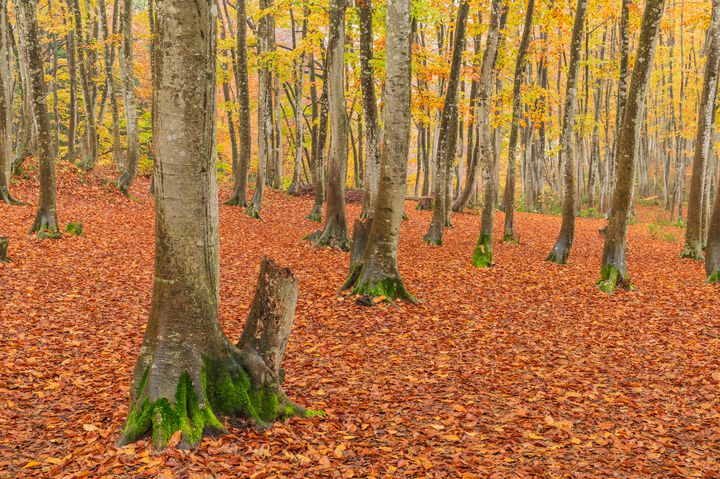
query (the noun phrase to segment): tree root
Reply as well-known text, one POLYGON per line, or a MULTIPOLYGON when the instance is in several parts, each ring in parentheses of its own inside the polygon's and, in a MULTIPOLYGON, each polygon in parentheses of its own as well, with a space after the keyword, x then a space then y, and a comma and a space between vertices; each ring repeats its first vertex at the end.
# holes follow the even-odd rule
POLYGON ((304 239, 311 241, 316 247, 327 247, 343 251, 350 251, 350 242, 346 235, 339 231, 339 228, 327 227, 323 230, 318 230, 306 236, 304 239))
POLYGON ((486 267, 493 267, 492 236, 484 233, 480 235, 471 260, 472 265, 479 268, 486 267))
POLYGON ((322 206, 318 204, 314 205, 312 210, 306 217, 308 220, 316 222, 322 222, 322 206))
POLYGON ((0 263, 9 263, 13 261, 7 256, 7 250, 9 246, 9 238, 0 236, 0 263))
POLYGON ((704 256, 701 245, 694 245, 685 243, 683 249, 680 254, 680 258, 686 259, 699 260, 703 260, 704 256))
POLYGON ((246 215, 252 218, 257 219, 261 219, 260 212, 260 208, 255 206, 255 204, 251 202, 247 207, 245 211, 246 215))
POLYGON ((237 193, 234 193, 224 204, 228 206, 238 206, 244 208, 248 207, 247 206, 247 201, 243 198, 237 193))
POLYGON ((632 287, 627 276, 622 274, 614 265, 603 265, 601 272, 601 278, 598 282, 597 285, 600 290, 608 294, 613 294, 618 287, 627 290, 631 290, 632 287))
POLYGON ((570 253, 570 248, 567 240, 561 237, 557 241, 546 259, 547 261, 562 265, 566 264, 570 253))
POLYGON ((442 246, 443 241, 442 234, 442 227, 438 226, 435 222, 431 222, 430 226, 428 231, 423 238, 423 241, 428 244, 439 246, 442 246))
POLYGON ((23 202, 18 200, 11 195, 7 186, 2 186, 0 189, 0 200, 9 205, 25 205, 28 204, 23 202))
POLYGON ((57 215, 55 211, 47 212, 42 208, 40 208, 37 213, 33 224, 29 232, 30 234, 37 233, 39 238, 44 239, 59 239, 61 235, 57 219, 57 215))

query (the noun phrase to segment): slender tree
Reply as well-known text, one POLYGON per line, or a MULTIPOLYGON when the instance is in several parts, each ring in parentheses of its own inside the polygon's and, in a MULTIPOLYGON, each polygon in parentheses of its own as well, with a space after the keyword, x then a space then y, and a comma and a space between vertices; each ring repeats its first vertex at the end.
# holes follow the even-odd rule
POLYGON ((611 212, 605 237, 601 273, 601 278, 598 284, 601 290, 611 294, 618 286, 630 289, 630 284, 626 261, 626 240, 628 219, 631 206, 635 167, 635 156, 640 124, 643 114, 648 84, 660 21, 666 0, 647 0, 643 16, 635 65, 632 73, 616 156, 616 183, 611 206, 611 212))
POLYGON ((250 108, 247 54, 247 25, 246 4, 245 0, 237 0, 237 19, 236 48, 237 62, 235 66, 235 72, 237 91, 238 113, 238 163, 234 173, 234 184, 232 196, 225 204, 243 207, 247 207, 247 191, 248 173, 251 156, 251 141, 250 108))
MULTIPOLYGON (((295 39, 295 29, 293 26, 293 40, 294 48, 299 50, 299 54, 296 60, 295 67, 296 74, 295 83, 295 101, 294 105, 295 117, 295 155, 292 181, 288 189, 288 194, 299 194, 303 184, 302 178, 304 143, 304 82, 306 62, 305 46, 298 44, 295 39)), ((307 9, 303 13, 300 42, 303 42, 307 33, 308 26, 307 9)), ((294 26, 294 16, 291 10, 291 18, 294 26)))
POLYGON ((272 0, 260 0, 260 6, 262 14, 258 22, 257 36, 258 40, 258 51, 259 55, 258 64, 258 162, 255 189, 251 203, 246 208, 247 215, 254 218, 260 218, 260 213, 268 166, 272 159, 273 150, 272 85, 271 54, 274 49, 275 25, 273 16, 267 11, 272 5, 272 0))
POLYGON ((399 237, 406 191, 407 167, 411 114, 411 55, 410 0, 387 0, 386 29, 387 33, 386 54, 387 67, 384 97, 385 101, 384 118, 387 125, 393 125, 383 134, 383 144, 379 175, 379 187, 368 238, 362 261, 355 265, 343 289, 353 288, 353 293, 373 297, 384 297, 390 300, 401 299, 415 303, 414 298, 406 289, 399 273, 397 262, 399 237))
POLYGON ((373 59, 373 33, 372 10, 372 0, 358 0, 358 5, 360 52, 360 76, 366 149, 363 211, 362 216, 369 217, 374 214, 375 199, 378 191, 378 173, 380 162, 378 117, 377 101, 375 87, 374 71, 371 63, 373 59))
POLYGON ((433 216, 428 230, 423 239, 427 244, 442 245, 443 229, 448 226, 449 211, 451 206, 448 200, 449 183, 448 179, 451 174, 451 170, 456 154, 457 127, 458 117, 458 91, 466 26, 469 9, 469 0, 462 0, 458 8, 451 65, 441 119, 436 162, 433 202, 433 216))
POLYGON ((24 44, 26 48, 27 67, 29 78, 30 93, 37 137, 37 153, 40 166, 40 190, 38 210, 30 232, 36 232, 47 237, 60 237, 60 231, 57 217, 56 204, 55 158, 53 154, 51 130, 46 100, 46 93, 45 76, 39 36, 35 5, 34 0, 20 0, 18 4, 19 12, 18 18, 22 25, 21 29, 24 36, 24 44))
POLYGON ((564 192, 562 218, 562 224, 559 236, 546 260, 561 264, 566 264, 573 243, 575 227, 575 180, 574 137, 575 117, 577 105, 578 74, 587 6, 587 0, 578 0, 576 10, 573 31, 571 39, 563 122, 560 150, 560 162, 564 164, 564 192))
MULTIPOLYGON (((314 201, 312 211, 307 215, 307 219, 317 222, 321 222, 323 206, 325 199, 325 149, 327 138, 327 128, 329 112, 328 99, 328 81, 323 81, 322 91, 318 101, 319 109, 318 120, 313 142, 314 158, 313 178, 314 184, 314 201)), ((314 67, 311 67, 311 73, 314 77, 314 67)), ((314 84, 312 76, 310 81, 314 84)))
POLYGON ((308 238, 318 246, 328 246, 336 249, 349 250, 349 242, 345 211, 345 186, 347 171, 347 121, 344 88, 344 72, 345 12, 347 5, 347 0, 330 0, 330 21, 328 47, 327 72, 329 115, 331 127, 331 134, 330 155, 327 174, 327 194, 326 215, 324 229, 311 234, 308 238))
POLYGON ((702 259, 703 255, 703 210, 702 205, 704 189, 706 168, 710 153, 715 115, 720 63, 720 0, 713 0, 711 19, 708 31, 707 59, 705 66, 703 89, 699 107, 696 137, 691 179, 687 210, 687 223, 685 235, 685 243, 681 256, 685 258, 702 259))
POLYGON ((482 161, 483 204, 481 216, 481 226, 478 240, 471 261, 475 267, 490 267, 493 263, 492 235, 493 233, 496 184, 494 178, 495 160, 492 130, 490 123, 490 98, 496 83, 496 63, 499 46, 502 40, 508 10, 503 0, 493 0, 490 27, 484 54, 478 97, 478 140, 479 148, 477 161, 482 161))
POLYGON ((290 331, 297 293, 297 282, 290 272, 265 261, 261 269, 261 279, 248 321, 239 344, 234 346, 222 331, 218 317, 219 297, 219 247, 215 136, 216 88, 216 10, 214 2, 190 2, 183 0, 157 0, 155 51, 157 71, 153 98, 156 110, 155 126, 157 134, 155 230, 155 278, 150 312, 144 340, 135 368, 128 416, 119 444, 126 444, 149 434, 156 448, 163 448, 176 432, 180 431, 180 448, 197 445, 206 431, 226 431, 219 418, 223 416, 243 417, 262 427, 280 418, 305 413, 288 400, 282 389, 282 373, 280 365, 290 331))
POLYGON ((513 108, 508 150, 508 162, 504 196, 504 203, 505 215, 503 241, 517 241, 514 221, 515 199, 516 167, 518 159, 518 135, 521 117, 523 113, 521 89, 525 80, 526 70, 525 61, 531 33, 534 8, 534 0, 528 0, 525 16, 524 27, 518 51, 515 70, 513 90, 513 108))
POLYGON ((132 0, 123 0, 122 29, 122 44, 120 58, 120 66, 122 78, 122 89, 125 108, 126 131, 127 143, 125 166, 121 175, 117 180, 117 184, 120 191, 126 194, 135 178, 139 160, 139 138, 135 92, 135 80, 133 70, 133 37, 132 28, 133 6, 132 0))
POLYGON ((12 124, 14 84, 14 79, 12 69, 12 48, 10 44, 7 2, 3 1, 0 5, 0 200, 8 204, 18 204, 22 203, 10 194, 10 184, 12 164, 12 124))

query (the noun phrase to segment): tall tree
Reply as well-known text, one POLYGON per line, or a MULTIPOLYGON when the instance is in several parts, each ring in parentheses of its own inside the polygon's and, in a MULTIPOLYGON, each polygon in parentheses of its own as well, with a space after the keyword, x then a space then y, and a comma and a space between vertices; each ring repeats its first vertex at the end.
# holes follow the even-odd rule
POLYGON ((706 61, 702 94, 699 107, 695 146, 690 187, 687 210, 687 223, 685 235, 685 243, 681 256, 685 258, 702 259, 703 255, 703 203, 706 167, 710 154, 715 116, 720 62, 720 0, 713 0, 711 19, 708 31, 707 57, 706 61))
POLYGON ((478 140, 479 148, 477 161, 482 163, 483 206, 481 216, 481 226, 478 240, 471 261, 475 267, 490 267, 493 263, 492 235, 493 233, 496 184, 494 178, 495 155, 493 149, 492 129, 490 123, 490 98, 496 83, 496 63, 499 46, 504 36, 503 32, 507 17, 508 10, 503 0, 493 0, 492 7, 490 26, 483 59, 478 97, 478 140))
POLYGON ((34 0, 19 0, 18 5, 18 19, 22 25, 21 29, 24 36, 25 56, 27 60, 27 67, 29 78, 30 94, 37 138, 37 153, 40 166, 40 190, 38 210, 30 232, 36 232, 49 237, 59 237, 60 233, 56 208, 56 194, 55 161, 52 144, 52 136, 46 100, 46 91, 45 76, 40 43, 36 12, 36 4, 34 0))
POLYGON ((575 222, 575 182, 574 137, 575 117, 577 105, 578 74, 587 6, 587 0, 578 0, 576 10, 573 30, 570 47, 570 58, 568 68, 564 113, 560 150, 560 162, 564 164, 564 191, 561 229, 558 238, 546 260, 561 264, 566 264, 574 240, 575 222))
MULTIPOLYGON (((306 64, 305 65, 306 56, 304 44, 299 44, 296 40, 294 15, 291 10, 293 48, 300 51, 295 61, 295 96, 294 100, 295 124, 295 155, 292 182, 288 188, 288 194, 299 194, 303 183, 302 178, 304 143, 304 80, 306 64)), ((301 35, 300 42, 303 42, 306 36, 308 28, 308 12, 306 8, 303 11, 303 17, 301 27, 301 35)))
POLYGON ((272 97, 273 88, 272 84, 271 55, 274 49, 275 29, 275 24, 273 16, 268 10, 272 5, 272 0, 260 0, 261 16, 258 22, 257 36, 258 40, 258 107, 257 111, 258 119, 258 162, 255 189, 251 203, 246 207, 246 213, 251 217, 260 218, 260 214, 267 170, 274 149, 273 140, 272 97))
POLYGON ((456 153, 458 113, 458 91, 467 19, 469 11, 469 0, 462 0, 458 8, 453 49, 446 94, 442 112, 437 152, 433 199, 433 214, 429 228, 423 239, 427 244, 442 245, 443 230, 447 225, 451 206, 449 193, 450 185, 448 179, 451 175, 456 153))
POLYGON ((531 33, 534 8, 534 0, 528 0, 525 16, 524 27, 518 51, 515 70, 513 89, 513 102, 512 119, 508 150, 508 162, 504 198, 505 217, 503 239, 505 241, 517 241, 514 221, 515 199, 516 167, 518 159, 518 136, 521 118, 523 111, 521 89, 525 80, 526 70, 525 61, 531 33))
POLYGON ((235 67, 235 72, 237 91, 238 113, 238 163, 234 173, 234 184, 232 196, 225 204, 243 207, 247 207, 247 191, 248 173, 251 156, 251 139, 250 108, 247 53, 247 25, 246 4, 245 0, 237 0, 236 50, 237 60, 235 67))
POLYGON ((363 117, 366 146, 363 216, 369 217, 374 214, 375 201, 378 191, 378 172, 380 163, 378 113, 375 86, 374 71, 372 66, 373 54, 373 33, 372 10, 372 0, 358 0, 358 6, 360 49, 360 79, 362 95, 363 117))
MULTIPOLYGON (((327 137, 327 128, 329 112, 328 99, 328 81, 323 81, 322 89, 320 97, 315 108, 319 110, 317 117, 317 124, 313 133, 313 163, 314 201, 312 211, 307 215, 307 219, 317 222, 321 222, 323 206, 325 199, 325 153, 327 137)), ((311 57, 311 92, 315 87, 315 83, 314 64, 311 57)))
POLYGON ((80 7, 79 0, 68 0, 69 5, 73 13, 75 37, 77 48, 78 65, 83 95, 83 104, 85 115, 85 130, 86 136, 83 151, 85 156, 81 159, 80 166, 85 169, 89 170, 93 169, 98 160, 99 150, 99 142, 97 128, 95 109, 95 101, 94 86, 90 69, 91 57, 91 46, 85 35, 83 23, 83 13, 80 7))
POLYGON ((12 125, 14 82, 12 68, 12 48, 10 44, 7 2, 3 1, 0 5, 0 200, 8 204, 17 204, 21 203, 12 196, 9 190, 10 186, 13 153, 12 148, 12 125))
POLYGON ((598 284, 601 290, 611 294, 618 286, 630 289, 630 284, 626 261, 626 239, 629 214, 631 206, 635 169, 635 159, 638 135, 645 104, 648 82, 656 45, 656 40, 665 3, 665 0, 647 0, 643 16, 635 65, 632 73, 616 155, 616 183, 611 206, 611 212, 605 237, 601 273, 601 278, 598 284))
POLYGON ((133 69, 133 35, 132 30, 133 4, 132 0, 123 0, 122 29, 122 44, 120 58, 120 65, 122 80, 122 87, 125 109, 127 146, 125 167, 117 182, 119 190, 127 195, 130 186, 135 179, 139 158, 139 138, 135 92, 135 81, 133 69))
POLYGON ((384 120, 388 126, 383 136, 383 144, 379 175, 379 185, 375 208, 370 220, 371 224, 367 243, 361 263, 354 266, 343 289, 353 289, 353 293, 373 297, 384 297, 390 300, 399 299, 415 302, 414 298, 406 289, 399 273, 397 262, 399 237, 406 191, 407 168, 411 114, 411 43, 410 0, 388 0, 386 18, 387 41, 386 46, 386 70, 384 120))
POLYGON ((329 114, 331 129, 330 155, 327 173, 327 192, 326 215, 324 229, 311 234, 308 238, 318 246, 328 246, 336 249, 349 250, 349 242, 345 211, 345 186, 347 171, 347 120, 344 87, 345 12, 347 5, 347 0, 330 0, 330 22, 328 38, 328 52, 326 80, 328 84, 328 94, 329 114))
POLYGON ((163 448, 174 434, 180 430, 180 447, 191 447, 199 443, 205 431, 226 431, 219 418, 223 416, 239 416, 264 426, 279 418, 300 414, 304 411, 291 403, 283 392, 280 365, 290 331, 297 293, 297 282, 289 272, 266 261, 261 269, 261 279, 269 274, 274 275, 260 284, 248 321, 238 346, 233 345, 222 331, 218 317, 219 297, 219 245, 215 137, 216 91, 216 10, 214 2, 191 2, 184 0, 157 0, 155 51, 157 72, 153 95, 157 136, 155 226, 155 275, 150 312, 143 345, 135 367, 128 418, 119 444, 126 444, 149 434, 156 448, 163 448))

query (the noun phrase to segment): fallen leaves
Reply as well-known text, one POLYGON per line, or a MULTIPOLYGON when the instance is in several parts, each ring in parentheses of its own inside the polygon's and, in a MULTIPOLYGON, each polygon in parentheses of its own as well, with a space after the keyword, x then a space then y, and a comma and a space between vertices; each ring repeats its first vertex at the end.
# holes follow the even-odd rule
MULTIPOLYGON (((266 254, 292 269, 302 282, 297 314, 284 365, 288 395, 302 406, 326 410, 327 417, 291 420, 263 431, 228 424, 231 434, 205 438, 198 450, 153 452, 146 441, 120 448, 113 447, 125 420, 132 368, 142 340, 150 300, 153 260, 153 214, 147 179, 133 187, 134 200, 121 197, 99 177, 86 174, 83 186, 63 162, 58 165, 60 221, 82 221, 86 235, 42 242, 25 234, 35 208, 0 206, 1 234, 10 236, 13 263, 0 266, 0 349, 4 362, 0 378, 0 478, 185 477, 192 479, 309 477, 366 478, 397 477, 468 478, 603 477, 720 477, 720 403, 717 392, 720 374, 720 297, 717 289, 703 284, 702 264, 677 259, 675 247, 652 239, 643 224, 631 225, 629 261, 636 292, 607 296, 594 289, 602 246, 597 220, 579 219, 570 264, 560 267, 543 261, 560 226, 560 218, 520 213, 516 220, 523 239, 520 245, 495 244, 497 267, 479 271, 468 264, 480 219, 475 215, 454 215, 442 249, 426 246, 421 241, 430 212, 417 212, 409 202, 401 237, 400 268, 408 288, 422 300, 419 306, 397 308, 382 302, 369 309, 336 292, 347 274, 348 254, 312 248, 301 238, 315 227, 302 217, 313 201, 267 191, 262 222, 251 220, 238 208, 221 206, 221 313, 224 329, 232 339, 238 337, 251 300, 260 257, 266 254)), ((35 199, 38 184, 34 178, 14 186, 14 192, 23 200, 35 199)), ((351 220, 359 214, 359 205, 348 205, 351 220)))

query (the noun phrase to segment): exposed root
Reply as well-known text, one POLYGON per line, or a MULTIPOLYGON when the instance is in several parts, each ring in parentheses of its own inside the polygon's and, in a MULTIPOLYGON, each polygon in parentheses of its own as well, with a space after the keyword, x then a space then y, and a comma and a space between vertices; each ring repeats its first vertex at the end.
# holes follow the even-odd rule
POLYGON ((520 242, 519 238, 514 235, 514 233, 506 233, 503 237, 503 242, 510 243, 519 244, 520 242))
POLYGON ((119 189, 120 192, 126 196, 128 196, 130 184, 131 184, 131 178, 128 172, 124 171, 115 182, 115 186, 119 189))
POLYGON ((61 235, 55 210, 48 212, 41 208, 40 208, 37 213, 33 224, 29 232, 30 234, 37 233, 39 238, 46 239, 59 239, 61 235))
POLYGON ((423 238, 423 241, 428 244, 439 246, 442 246, 442 228, 433 221, 430 226, 428 231, 423 238))
POLYGON ((618 287, 624 289, 631 291, 632 287, 627 276, 622 274, 614 265, 604 265, 601 271, 601 278, 598 282, 597 285, 600 290, 608 294, 613 294, 618 287))
POLYGON ((701 244, 690 244, 686 243, 683 249, 680 254, 680 258, 696 260, 703 260, 704 258, 701 244))
POLYGON ((323 230, 318 230, 304 237, 318 247, 328 247, 334 249, 345 251, 350 251, 350 243, 346 233, 343 233, 340 228, 327 227, 323 230))
POLYGON ((2 186, 0 189, 0 200, 9 205, 25 205, 28 204, 23 202, 18 200, 11 195, 7 186, 2 186))
POLYGON ((480 234, 479 238, 471 259, 472 265, 479 268, 488 267, 493 267, 492 239, 491 235, 485 234, 480 234))
POLYGON ((562 265, 566 264, 570 253, 570 248, 567 241, 561 237, 557 241, 546 259, 547 261, 562 265))
POLYGON ((306 216, 307 219, 316 222, 322 222, 322 205, 319 205, 315 204, 311 212, 306 216))
POLYGON ((401 278, 397 277, 389 277, 381 280, 360 280, 353 289, 353 294, 372 298, 370 304, 376 304, 378 297, 385 301, 392 302, 396 300, 401 300, 413 304, 418 304, 418 300, 413 295, 407 291, 401 278))
POLYGON ((238 206, 244 208, 248 207, 247 206, 247 201, 243 198, 236 192, 224 204, 228 206, 238 206))
POLYGON ((256 205, 255 204, 251 202, 247 207, 245 211, 246 215, 252 218, 257 219, 261 219, 260 212, 260 207, 256 207, 256 205))

